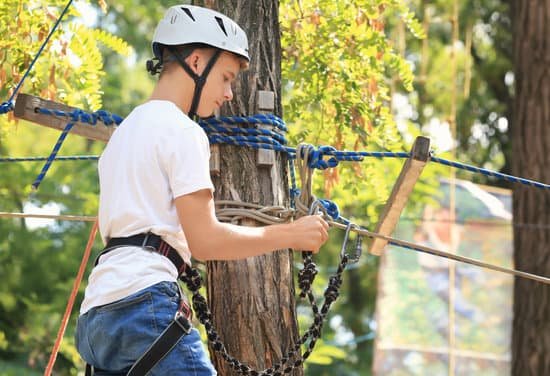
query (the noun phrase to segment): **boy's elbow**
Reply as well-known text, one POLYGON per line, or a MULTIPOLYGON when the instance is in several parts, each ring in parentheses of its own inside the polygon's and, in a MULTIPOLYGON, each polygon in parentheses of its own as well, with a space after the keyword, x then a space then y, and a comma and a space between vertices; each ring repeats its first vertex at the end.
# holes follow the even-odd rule
POLYGON ((221 239, 219 235, 221 233, 219 228, 217 227, 218 221, 208 223, 198 226, 189 227, 185 234, 192 257, 197 260, 203 262, 214 260, 216 259, 216 252, 219 248, 221 239))
POLYGON ((193 258, 200 262, 205 262, 213 260, 208 256, 208 252, 206 252, 203 250, 199 249, 195 249, 191 248, 191 254, 193 258))
POLYGON ((193 258, 201 262, 216 260, 216 251, 219 247, 215 237, 210 237, 204 236, 194 241, 188 240, 190 251, 193 258))

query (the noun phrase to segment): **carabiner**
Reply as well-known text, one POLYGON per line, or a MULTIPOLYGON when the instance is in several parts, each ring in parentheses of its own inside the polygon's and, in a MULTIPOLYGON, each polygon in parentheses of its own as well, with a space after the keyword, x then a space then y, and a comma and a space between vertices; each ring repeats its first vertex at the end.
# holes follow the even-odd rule
POLYGON ((341 249, 340 256, 343 259, 344 255, 348 257, 348 263, 354 263, 358 262, 362 253, 362 239, 361 235, 357 234, 355 249, 353 256, 350 256, 347 252, 347 246, 352 228, 356 228, 357 226, 350 222, 348 222, 345 232, 344 238, 341 249))
POLYGON ((340 256, 342 258, 345 256, 347 256, 346 247, 347 249, 347 244, 349 239, 350 231, 353 225, 351 222, 348 222, 345 232, 344 238, 341 249, 340 256))

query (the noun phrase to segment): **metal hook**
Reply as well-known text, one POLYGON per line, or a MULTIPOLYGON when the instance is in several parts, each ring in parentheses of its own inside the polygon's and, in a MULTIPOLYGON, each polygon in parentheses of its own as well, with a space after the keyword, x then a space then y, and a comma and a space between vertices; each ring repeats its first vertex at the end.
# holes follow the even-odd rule
POLYGON ((345 233, 340 254, 340 257, 348 256, 348 263, 354 263, 358 262, 361 256, 362 252, 362 236, 358 234, 357 235, 355 247, 353 256, 350 256, 347 252, 347 246, 352 228, 356 228, 357 226, 350 222, 348 222, 345 233))
POLYGON ((355 247, 355 251, 353 257, 350 257, 349 261, 350 263, 354 263, 358 262, 362 254, 362 236, 359 234, 357 234, 355 247))
POLYGON ((348 222, 345 233, 340 254, 340 256, 341 258, 345 256, 346 255, 347 257, 346 247, 347 249, 347 244, 349 239, 350 231, 353 226, 354 225, 350 222, 348 222))

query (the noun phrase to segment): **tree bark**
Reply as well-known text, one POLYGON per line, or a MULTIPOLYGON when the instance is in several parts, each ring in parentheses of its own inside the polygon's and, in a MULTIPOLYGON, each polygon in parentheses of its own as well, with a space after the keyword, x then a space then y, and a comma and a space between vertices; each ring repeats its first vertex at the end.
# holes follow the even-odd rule
MULTIPOLYGON (((513 23, 515 86, 512 129, 512 174, 548 183, 550 178, 550 0, 516 0, 511 2, 511 16, 513 23)), ((550 286, 516 277, 514 292, 514 314, 512 348, 512 371, 514 375, 550 375, 550 286)), ((545 276, 550 276, 550 196, 549 191, 515 185, 513 195, 514 222, 536 224, 537 228, 514 226, 515 265, 518 269, 545 276)))
MULTIPOLYGON (((293 346, 298 335, 295 307, 291 251, 283 250, 272 254, 233 262, 208 262, 207 267, 207 285, 208 301, 212 311, 214 324, 229 353, 238 359, 259 370, 269 367, 276 362, 293 346)), ((224 13, 233 19, 248 33, 251 62, 249 70, 241 74, 236 82, 233 101, 222 108, 222 115, 249 115, 258 113, 257 92, 261 89, 275 92, 275 114, 281 116, 280 84, 281 78, 281 50, 278 17, 279 2, 268 0, 253 1, 247 0, 206 1, 202 4, 224 13)), ((238 200, 265 205, 288 205, 288 187, 286 181, 286 156, 277 154, 274 167, 260 167, 256 165, 257 151, 244 147, 220 146, 220 175, 212 177, 216 188, 215 200, 238 200)), ((212 360, 220 375, 236 375, 222 358, 210 349, 212 360)), ((303 370, 295 370, 294 375, 303 375, 303 370)))

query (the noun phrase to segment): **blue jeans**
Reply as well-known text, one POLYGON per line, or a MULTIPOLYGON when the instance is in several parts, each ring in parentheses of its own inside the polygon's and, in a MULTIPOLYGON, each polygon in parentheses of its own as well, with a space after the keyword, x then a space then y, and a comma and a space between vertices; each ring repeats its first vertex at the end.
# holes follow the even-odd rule
MULTIPOLYGON (((75 339, 77 348, 83 359, 94 367, 96 376, 104 376, 125 375, 134 363, 148 348, 171 322, 179 307, 180 299, 179 287, 173 282, 161 282, 118 301, 102 306, 93 308, 79 317, 75 339)), ((177 375, 186 376, 210 376, 217 375, 205 351, 197 330, 193 328, 189 334, 181 338, 177 344, 151 371, 148 375, 155 376, 177 375)))

